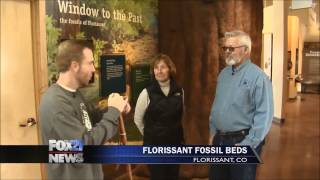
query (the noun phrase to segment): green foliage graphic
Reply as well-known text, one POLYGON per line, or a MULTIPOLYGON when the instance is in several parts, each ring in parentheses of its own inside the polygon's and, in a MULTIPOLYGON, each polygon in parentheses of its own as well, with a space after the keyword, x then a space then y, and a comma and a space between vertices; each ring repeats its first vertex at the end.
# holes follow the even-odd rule
POLYGON ((61 33, 61 29, 54 26, 54 23, 56 23, 56 20, 53 19, 52 16, 46 16, 46 27, 47 45, 47 51, 48 67, 48 71, 49 85, 50 85, 55 82, 55 81, 57 78, 57 71, 54 60, 55 55, 59 38, 61 33))

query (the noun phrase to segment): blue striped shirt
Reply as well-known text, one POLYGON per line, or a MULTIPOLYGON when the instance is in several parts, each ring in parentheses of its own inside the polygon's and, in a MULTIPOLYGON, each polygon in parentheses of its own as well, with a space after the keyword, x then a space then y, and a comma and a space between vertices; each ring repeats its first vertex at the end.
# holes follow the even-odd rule
POLYGON ((270 81, 263 71, 248 59, 235 69, 230 66, 226 67, 220 74, 218 78, 216 93, 214 102, 212 106, 209 121, 210 131, 211 135, 215 134, 217 130, 226 131, 238 131, 244 129, 250 129, 249 133, 241 143, 238 144, 243 145, 249 145, 255 147, 263 140, 270 129, 273 117, 273 100, 272 85, 270 81))

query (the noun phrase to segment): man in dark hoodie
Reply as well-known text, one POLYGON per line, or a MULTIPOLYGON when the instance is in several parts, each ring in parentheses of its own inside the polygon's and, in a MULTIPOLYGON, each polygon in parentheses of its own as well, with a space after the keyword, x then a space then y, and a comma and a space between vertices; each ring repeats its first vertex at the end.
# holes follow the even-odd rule
MULTIPOLYGON (((118 119, 121 112, 130 112, 130 106, 127 100, 116 93, 109 94, 108 103, 108 110, 104 112, 94 109, 86 103, 84 98, 78 89, 87 86, 95 71, 93 57, 92 47, 87 41, 79 40, 68 40, 63 42, 59 45, 56 57, 56 63, 59 73, 59 77, 56 84, 51 85, 42 97, 40 105, 40 125, 41 129, 42 143, 47 145, 50 139, 64 140, 81 139, 85 145, 102 145, 116 133, 118 128, 118 119)), ((47 172, 48 174, 48 179, 103 179, 103 172, 100 164, 48 164, 47 172)))

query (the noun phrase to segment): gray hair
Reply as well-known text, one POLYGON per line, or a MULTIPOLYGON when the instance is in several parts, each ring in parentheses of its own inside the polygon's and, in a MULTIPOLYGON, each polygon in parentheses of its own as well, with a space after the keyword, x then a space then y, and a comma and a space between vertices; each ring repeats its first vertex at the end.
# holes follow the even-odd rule
POLYGON ((246 33, 242 31, 238 30, 235 31, 227 32, 226 31, 224 35, 225 39, 233 37, 237 37, 239 40, 241 44, 241 45, 245 45, 248 49, 250 53, 251 51, 251 44, 252 44, 250 36, 246 33))

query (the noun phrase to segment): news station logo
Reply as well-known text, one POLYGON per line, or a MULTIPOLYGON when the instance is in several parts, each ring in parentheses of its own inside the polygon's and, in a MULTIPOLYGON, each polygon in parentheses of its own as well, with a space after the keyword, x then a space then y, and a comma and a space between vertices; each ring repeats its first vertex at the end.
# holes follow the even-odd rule
POLYGON ((83 156, 83 144, 82 140, 49 140, 49 163, 81 163, 84 161, 83 156))

